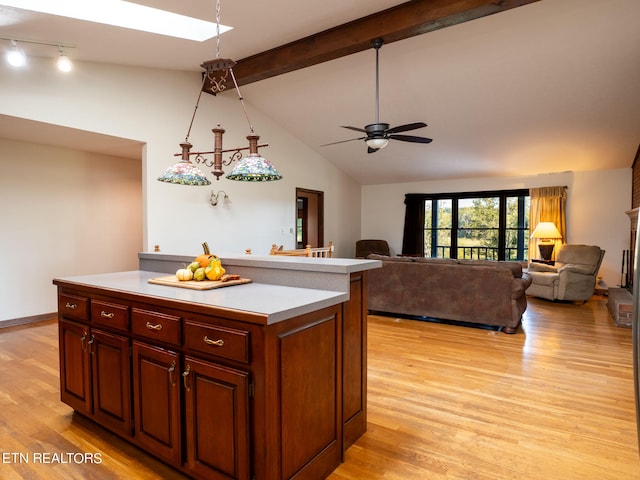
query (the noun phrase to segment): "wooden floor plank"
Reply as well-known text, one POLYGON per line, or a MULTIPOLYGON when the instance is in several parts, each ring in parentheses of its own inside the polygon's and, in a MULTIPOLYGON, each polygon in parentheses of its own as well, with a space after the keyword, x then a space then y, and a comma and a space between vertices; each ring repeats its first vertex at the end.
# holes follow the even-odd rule
MULTIPOLYGON (((522 329, 513 335, 487 330, 379 316, 369 316, 368 432, 347 451, 346 461, 330 476, 330 480, 398 480, 417 479, 546 480, 555 479, 640 480, 640 465, 635 427, 631 346, 631 329, 616 327, 606 308, 606 297, 596 296, 586 304, 561 304, 530 298, 522 329)), ((182 479, 187 478, 79 415, 59 401, 57 333, 56 321, 0 329, 0 432, 1 438, 0 479, 135 479, 182 479), (34 462, 34 453, 73 453, 100 454, 101 463, 52 463, 34 462)))

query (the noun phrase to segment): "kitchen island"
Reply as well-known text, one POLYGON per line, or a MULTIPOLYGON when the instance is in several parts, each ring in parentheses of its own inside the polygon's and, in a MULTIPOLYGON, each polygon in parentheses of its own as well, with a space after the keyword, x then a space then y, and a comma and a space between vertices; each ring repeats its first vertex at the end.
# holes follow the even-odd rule
POLYGON ((345 451, 366 429, 366 270, 379 267, 378 262, 342 259, 306 259, 277 261, 267 258, 222 258, 226 270, 254 280, 250 283, 205 291, 151 284, 147 281, 174 270, 175 257, 153 255, 158 271, 148 271, 141 253, 141 270, 54 279, 58 287, 61 399, 77 411, 196 479, 324 479, 342 460, 345 451))

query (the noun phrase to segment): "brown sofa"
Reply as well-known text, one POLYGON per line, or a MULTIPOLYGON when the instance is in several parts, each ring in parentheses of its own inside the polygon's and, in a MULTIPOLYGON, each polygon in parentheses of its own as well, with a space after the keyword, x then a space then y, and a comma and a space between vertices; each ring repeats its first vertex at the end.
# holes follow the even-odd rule
POLYGON ((367 258, 382 260, 382 267, 368 272, 368 309, 373 312, 425 317, 503 327, 504 333, 515 333, 527 306, 525 291, 531 283, 531 279, 518 262, 509 262, 401 257, 390 257, 370 254, 367 258))

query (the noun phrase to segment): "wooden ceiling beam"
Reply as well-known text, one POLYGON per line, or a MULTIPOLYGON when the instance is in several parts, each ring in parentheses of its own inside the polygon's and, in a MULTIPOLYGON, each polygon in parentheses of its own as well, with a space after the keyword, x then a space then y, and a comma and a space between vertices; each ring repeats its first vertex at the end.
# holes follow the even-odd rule
POLYGON ((535 2, 540 0, 413 0, 399 5, 252 56, 239 60, 233 69, 238 85, 244 85, 328 61, 372 48, 371 41, 379 36, 386 44, 483 17, 535 2))

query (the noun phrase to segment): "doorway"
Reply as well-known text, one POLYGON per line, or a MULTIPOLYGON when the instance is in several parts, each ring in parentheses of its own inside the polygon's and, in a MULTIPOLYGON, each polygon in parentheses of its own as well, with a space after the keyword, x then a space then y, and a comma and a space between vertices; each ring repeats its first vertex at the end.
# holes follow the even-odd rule
POLYGON ((305 248, 307 244, 316 247, 324 246, 324 192, 300 188, 296 188, 296 248, 305 248))

